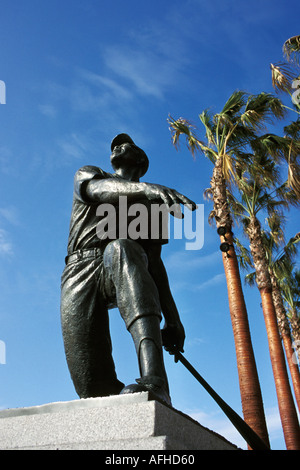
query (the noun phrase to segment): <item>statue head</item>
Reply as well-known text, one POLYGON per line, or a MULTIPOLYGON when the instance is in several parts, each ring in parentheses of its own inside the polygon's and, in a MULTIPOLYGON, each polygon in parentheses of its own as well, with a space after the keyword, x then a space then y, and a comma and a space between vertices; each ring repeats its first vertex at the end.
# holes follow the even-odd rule
POLYGON ((141 168, 140 169, 140 178, 147 172, 149 164, 148 158, 145 152, 140 148, 136 146, 134 142, 129 135, 123 133, 118 135, 111 141, 111 157, 110 157, 112 166, 115 171, 124 165, 129 165, 141 168))

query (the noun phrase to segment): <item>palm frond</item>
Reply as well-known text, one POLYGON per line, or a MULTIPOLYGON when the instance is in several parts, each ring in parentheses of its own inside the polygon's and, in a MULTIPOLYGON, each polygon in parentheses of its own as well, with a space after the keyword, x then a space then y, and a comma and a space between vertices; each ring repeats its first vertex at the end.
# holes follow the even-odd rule
POLYGON ((240 265, 242 269, 247 270, 250 268, 254 269, 253 268, 253 264, 251 254, 249 250, 243 245, 237 237, 234 237, 235 249, 239 264, 240 265))
MULTIPOLYGON (((300 141, 298 137, 299 131, 300 133, 298 120, 290 125, 287 130, 293 135, 291 139, 288 135, 285 138, 287 148, 287 152, 285 152, 285 156, 288 166, 288 176, 287 183, 288 187, 292 189, 296 197, 295 201, 297 204, 297 198, 300 203, 300 166, 299 162, 300 152, 300 141)), ((285 132, 287 129, 285 127, 285 132)))
POLYGON ((226 142, 227 149, 231 149, 232 150, 237 151, 240 149, 246 149, 250 142, 255 139, 257 135, 254 129, 247 127, 243 124, 241 124, 237 123, 235 126, 226 142))
POLYGON ((214 210, 213 210, 211 211, 210 212, 208 217, 208 221, 209 225, 213 226, 212 225, 214 224, 216 216, 216 214, 214 210))
POLYGON ((256 184, 256 188, 271 188, 280 184, 281 180, 281 174, 280 167, 276 163, 269 155, 262 153, 255 153, 250 158, 248 164, 248 177, 256 184))
POLYGON ((287 179, 287 181, 277 187, 275 193, 276 191, 276 196, 278 200, 285 201, 286 206, 289 210, 289 206, 292 206, 297 207, 299 204, 299 197, 295 191, 290 185, 290 183, 287 179))
POLYGON ((290 92, 292 88, 292 81, 296 78, 295 73, 291 69, 291 65, 284 63, 280 62, 276 64, 270 64, 272 78, 272 82, 273 88, 277 91, 290 92))
POLYGON ((256 273, 255 271, 251 273, 248 273, 245 277, 245 283, 250 286, 254 286, 255 284, 256 277, 256 273))
POLYGON ((261 122, 261 118, 260 116, 256 111, 252 109, 249 109, 240 115, 240 120, 243 126, 254 130, 263 129, 265 125, 261 122))
POLYGON ((286 41, 285 42, 283 46, 283 52, 285 56, 288 61, 293 61, 297 63, 299 62, 300 48, 300 35, 297 35, 290 38, 286 41))
POLYGON ((283 213, 283 207, 288 208, 289 206, 288 202, 285 199, 277 200, 270 194, 265 193, 264 195, 259 198, 258 209, 257 207, 257 212, 260 210, 266 210, 268 215, 268 217, 272 217, 275 211, 279 212, 281 216, 283 213))
POLYGON ((246 212, 246 209, 242 202, 233 195, 232 191, 227 190, 227 200, 230 207, 232 214, 238 219, 242 219, 246 212))
POLYGON ((203 195, 204 199, 208 201, 212 201, 213 199, 213 193, 211 188, 206 188, 203 193, 203 195))
POLYGON ((269 244, 270 248, 274 246, 274 245, 278 246, 285 242, 284 232, 283 227, 285 222, 285 218, 283 214, 276 210, 276 207, 269 215, 266 219, 266 223, 267 223, 270 229, 270 233, 264 232, 264 236, 266 240, 266 244, 269 244))
POLYGON ((294 263, 287 263, 285 267, 283 267, 281 274, 280 285, 283 297, 285 301, 289 308, 287 314, 290 319, 295 312, 299 309, 300 305, 300 273, 299 269, 294 269, 294 263))
POLYGON ((247 93, 246 93, 242 91, 235 91, 229 98, 225 104, 220 114, 221 115, 226 116, 232 119, 238 114, 245 104, 246 102, 247 93))
MULTIPOLYGON (((300 200, 300 169, 299 164, 295 161, 289 163, 288 170, 288 185, 292 190, 294 194, 295 197, 291 197, 291 201, 297 204, 299 204, 300 200)), ((293 194, 290 195, 293 196, 293 194)))
MULTIPOLYGON (((250 97, 245 108, 245 112, 248 111, 254 111, 253 116, 254 119, 255 115, 257 120, 257 125, 261 126, 263 123, 272 122, 274 121, 274 118, 281 119, 285 117, 286 111, 280 99, 269 93, 262 92, 262 93, 250 97)), ((253 119, 253 127, 255 125, 255 120, 253 119)))
POLYGON ((203 124, 205 128, 206 136, 209 145, 214 145, 216 144, 214 136, 215 127, 213 123, 210 115, 208 111, 209 110, 204 110, 199 116, 199 118, 203 124))
POLYGON ((298 251, 300 243, 300 232, 298 232, 295 236, 291 238, 285 246, 283 250, 284 252, 284 256, 291 260, 292 262, 293 257, 295 257, 298 251))
POLYGON ((289 142, 283 137, 274 134, 265 134, 256 138, 252 140, 250 144, 252 149, 256 154, 263 155, 269 155, 277 161, 283 158, 288 155, 289 149, 289 142))
POLYGON ((295 141, 300 141, 300 118, 296 119, 298 120, 292 122, 288 125, 284 127, 284 131, 286 135, 287 136, 291 138, 297 140, 295 141))
POLYGON ((232 154, 229 152, 222 156, 223 160, 222 161, 223 165, 222 168, 224 177, 228 184, 234 180, 235 173, 234 162, 232 154))
POLYGON ((176 120, 169 115, 168 120, 170 127, 172 142, 176 149, 180 148, 179 147, 179 139, 181 135, 185 135, 187 145, 194 158, 196 151, 204 151, 206 147, 197 137, 194 131, 195 127, 192 123, 181 117, 176 120))

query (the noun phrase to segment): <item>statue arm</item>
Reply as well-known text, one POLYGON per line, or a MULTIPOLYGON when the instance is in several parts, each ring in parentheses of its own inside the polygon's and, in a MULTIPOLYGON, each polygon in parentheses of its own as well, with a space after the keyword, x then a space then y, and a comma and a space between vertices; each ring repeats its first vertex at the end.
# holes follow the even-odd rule
POLYGON ((138 200, 145 196, 144 191, 144 183, 127 181, 122 181, 111 178, 108 179, 94 179, 88 182, 86 189, 86 193, 88 197, 91 201, 102 203, 109 203, 114 204, 118 203, 120 196, 127 196, 129 201, 133 201, 138 200))
POLYGON ((143 182, 136 182, 110 178, 106 179, 93 179, 88 182, 85 190, 86 194, 90 201, 102 203, 109 203, 113 204, 118 203, 120 196, 126 196, 129 202, 137 201, 146 198, 150 200, 155 200, 159 203, 164 203, 170 210, 172 207, 172 212, 175 217, 182 218, 182 213, 180 208, 180 204, 186 204, 192 210, 196 209, 196 204, 188 198, 175 190, 161 185, 143 182))
POLYGON ((153 245, 148 249, 149 270, 156 284, 159 294, 161 309, 165 320, 165 324, 162 332, 165 339, 163 342, 166 347, 175 345, 182 352, 185 338, 185 334, 175 302, 171 292, 167 273, 161 257, 161 245, 153 245))

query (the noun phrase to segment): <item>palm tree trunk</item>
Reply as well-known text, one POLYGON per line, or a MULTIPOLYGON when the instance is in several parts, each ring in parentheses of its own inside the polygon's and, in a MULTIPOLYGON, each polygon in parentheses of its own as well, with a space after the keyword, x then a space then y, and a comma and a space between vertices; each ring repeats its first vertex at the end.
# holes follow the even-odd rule
POLYGON ((264 246, 263 245, 260 224, 257 218, 252 216, 247 230, 250 241, 250 248, 256 272, 256 282, 261 295, 262 306, 268 339, 270 355, 274 378, 279 409, 287 450, 300 450, 300 436, 298 419, 289 382, 284 355, 280 338, 272 295, 272 288, 264 246))
POLYGON ((289 317, 290 321, 293 339, 294 339, 295 349, 297 352, 298 360, 300 363, 300 319, 297 314, 297 313, 294 309, 290 312, 292 313, 291 317, 289 317))
POLYGON ((293 359, 294 351, 292 343, 289 324, 286 316, 286 312, 284 307, 280 289, 277 282, 276 278, 271 269, 270 273, 270 277, 272 286, 272 296, 276 314, 279 331, 282 339, 285 352, 292 380, 293 387, 296 400, 299 411, 300 411, 300 375, 298 366, 293 359))
MULTIPOLYGON (((229 307, 234 337, 240 390, 243 414, 245 420, 250 427, 258 434, 265 444, 269 446, 269 440, 261 392, 249 327, 248 316, 242 288, 238 263, 233 244, 233 240, 231 230, 232 222, 229 211, 227 202, 225 181, 223 177, 221 159, 219 159, 215 165, 211 181, 214 203, 214 216, 216 221, 217 227, 226 227, 227 231, 226 236, 226 241, 231 245, 229 253, 223 253, 223 261, 227 284, 228 293, 229 307)), ((224 241, 222 236, 220 241, 224 241)))
POLYGON ((292 345, 291 335, 283 335, 282 338, 285 351, 290 372, 292 380, 294 392, 299 412, 300 412, 300 378, 299 369, 297 364, 294 360, 294 349, 292 345))

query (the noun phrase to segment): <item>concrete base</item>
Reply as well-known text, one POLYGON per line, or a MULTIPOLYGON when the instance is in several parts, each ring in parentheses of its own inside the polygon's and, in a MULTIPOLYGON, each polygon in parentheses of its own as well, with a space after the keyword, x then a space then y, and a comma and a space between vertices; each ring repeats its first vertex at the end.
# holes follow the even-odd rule
POLYGON ((230 443, 221 436, 205 428, 186 415, 153 399, 147 391, 128 395, 83 399, 66 402, 60 402, 25 408, 0 410, 0 450, 159 450, 237 450, 236 446, 230 443))

